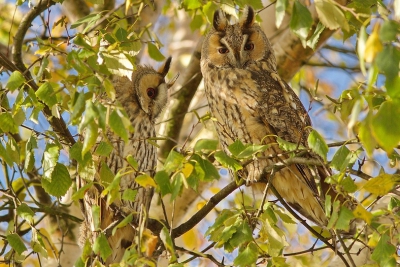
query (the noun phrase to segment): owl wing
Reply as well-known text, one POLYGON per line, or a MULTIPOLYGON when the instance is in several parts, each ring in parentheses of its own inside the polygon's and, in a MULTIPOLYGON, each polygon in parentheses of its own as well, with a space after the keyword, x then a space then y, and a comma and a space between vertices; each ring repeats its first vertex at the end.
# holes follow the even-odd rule
MULTIPOLYGON (((279 137, 285 140, 293 143, 297 143, 305 147, 308 147, 307 138, 310 132, 311 121, 307 112, 298 97, 286 82, 280 79, 280 77, 275 73, 268 75, 263 75, 262 81, 258 80, 259 85, 264 88, 264 93, 262 106, 265 120, 264 123, 279 137)), ((306 165, 296 164, 295 167, 300 173, 303 180, 317 197, 319 195, 315 180, 310 168, 306 165)), ((310 154, 305 157, 316 157, 310 154)))

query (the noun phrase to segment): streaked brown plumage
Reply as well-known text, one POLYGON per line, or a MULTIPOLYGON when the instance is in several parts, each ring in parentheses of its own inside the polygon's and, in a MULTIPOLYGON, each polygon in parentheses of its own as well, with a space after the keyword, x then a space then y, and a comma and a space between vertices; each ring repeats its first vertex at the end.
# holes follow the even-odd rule
MULTIPOLYGON (((246 166, 246 178, 248 183, 253 183, 259 181, 265 167, 274 163, 280 162, 286 158, 285 154, 278 156, 282 152, 276 143, 276 136, 293 143, 297 143, 308 148, 307 139, 310 132, 311 121, 305 109, 297 96, 286 82, 281 79, 277 73, 275 56, 269 41, 262 29, 254 22, 254 12, 251 7, 247 7, 238 23, 231 26, 222 11, 217 11, 214 15, 213 27, 205 38, 202 50, 201 68, 204 79, 205 89, 212 115, 218 120, 215 124, 222 147, 229 154, 227 147, 238 139, 247 144, 272 144, 263 155, 263 159, 258 159, 246 166)), ((327 224, 327 219, 322 205, 323 201, 320 196, 314 179, 318 175, 323 179, 330 175, 330 170, 321 167, 317 170, 305 165, 296 164, 285 168, 276 173, 272 181, 274 186, 282 197, 294 208, 304 216, 322 226, 327 224)), ((320 159, 315 155, 309 154, 305 157, 320 159)), ((323 183, 322 189, 327 190, 329 185, 323 183)))
MULTIPOLYGON (((121 200, 114 201, 112 208, 106 204, 106 199, 101 199, 99 193, 99 187, 92 187, 85 195, 84 200, 85 228, 95 234, 87 237, 92 244, 99 235, 93 221, 91 209, 95 204, 101 207, 100 228, 102 232, 119 218, 114 216, 117 211, 125 215, 133 214, 133 225, 145 223, 153 194, 153 188, 149 186, 144 188, 135 182, 135 178, 139 175, 145 173, 153 178, 157 162, 157 149, 147 139, 156 137, 155 120, 167 103, 168 95, 168 89, 173 83, 166 83, 165 78, 170 66, 171 58, 168 58, 161 68, 157 71, 150 67, 137 66, 137 70, 133 72, 131 79, 127 77, 114 77, 113 82, 116 93, 117 102, 124 108, 134 129, 130 135, 128 144, 109 130, 106 140, 112 144, 113 150, 107 158, 95 158, 98 174, 104 161, 114 174, 120 173, 124 174, 120 181, 120 199, 122 199, 122 193, 128 189, 137 191, 134 201, 121 200), (126 159, 129 154, 138 162, 137 171, 130 167, 126 159)), ((126 249, 138 240, 138 232, 132 224, 128 225, 117 230, 115 234, 107 238, 113 254, 107 259, 106 264, 114 263, 120 261, 126 249)))

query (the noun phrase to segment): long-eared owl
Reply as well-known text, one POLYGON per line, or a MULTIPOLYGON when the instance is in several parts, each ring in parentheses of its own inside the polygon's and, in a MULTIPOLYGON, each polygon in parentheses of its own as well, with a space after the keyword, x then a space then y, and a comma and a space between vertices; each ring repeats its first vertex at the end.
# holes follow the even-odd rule
MULTIPOLYGON (((213 26, 205 38, 202 49, 201 62, 201 69, 204 79, 206 93, 212 115, 216 118, 215 126, 223 149, 229 154, 228 146, 237 140, 241 141, 245 144, 269 144, 269 148, 259 157, 245 167, 245 177, 248 184, 269 179, 266 174, 262 177, 266 166, 280 162, 288 157, 277 145, 276 136, 293 143, 308 147, 307 138, 310 133, 311 122, 307 112, 297 96, 287 83, 280 78, 277 72, 275 56, 270 43, 262 29, 254 21, 256 12, 250 7, 246 7, 238 23, 231 25, 221 9, 215 12, 213 20, 213 26)), ((322 191, 328 191, 334 193, 322 179, 330 175, 330 170, 323 167, 314 168, 300 164, 294 164, 286 167, 278 171, 272 179, 272 184, 285 201, 307 218, 322 226, 327 225, 327 219, 323 207, 321 197, 316 186, 315 177, 320 175, 322 184, 322 191)), ((305 156, 309 158, 320 159, 316 155, 310 153, 305 156)))
MULTIPOLYGON (((114 202, 113 206, 108 206, 104 198, 100 197, 99 187, 93 187, 85 193, 83 204, 85 222, 82 228, 87 233, 82 233, 84 238, 88 239, 93 244, 98 235, 99 229, 96 229, 96 224, 93 220, 92 207, 99 206, 101 211, 100 220, 100 230, 103 231, 118 221, 116 214, 121 213, 125 215, 133 214, 133 225, 137 225, 145 223, 153 193, 153 187, 141 187, 135 180, 138 175, 145 173, 154 178, 157 161, 157 148, 147 139, 156 137, 155 120, 166 105, 168 100, 168 89, 173 85, 173 81, 168 83, 164 80, 170 68, 171 58, 168 58, 164 64, 157 70, 147 66, 138 66, 130 78, 116 76, 113 80, 117 103, 111 103, 111 107, 117 104, 123 107, 127 114, 134 131, 130 135, 127 143, 110 131, 106 132, 107 142, 111 142, 113 149, 110 155, 106 158, 100 158, 96 160, 98 165, 97 169, 100 174, 101 165, 105 163, 114 174, 120 173, 120 201, 114 202), (134 200, 123 200, 123 193, 129 189, 136 193, 134 200), (127 159, 130 154, 137 162, 136 169, 130 168, 127 159)), ((135 226, 129 224, 117 230, 114 235, 107 236, 110 247, 113 249, 111 256, 107 259, 106 264, 119 262, 127 248, 137 241, 138 234, 135 226)), ((78 188, 83 185, 86 181, 78 180, 78 188)), ((107 99, 101 99, 100 102, 111 102, 107 99)))

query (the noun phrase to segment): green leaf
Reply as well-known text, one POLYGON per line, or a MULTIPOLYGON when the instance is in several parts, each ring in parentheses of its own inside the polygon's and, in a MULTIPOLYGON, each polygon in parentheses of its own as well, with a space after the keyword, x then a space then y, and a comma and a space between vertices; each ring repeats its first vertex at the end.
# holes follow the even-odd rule
POLYGON ((10 76, 7 82, 6 87, 8 89, 12 92, 17 89, 23 84, 24 84, 25 80, 24 76, 18 71, 14 71, 10 76))
POLYGON ((11 133, 15 134, 19 132, 18 126, 15 122, 11 114, 7 112, 5 112, 0 114, 0 128, 2 132, 7 133, 11 133))
POLYGON ((219 179, 220 177, 218 170, 216 168, 212 163, 196 154, 194 154, 191 159, 197 162, 196 167, 194 168, 199 167, 203 170, 205 175, 204 180, 205 181, 210 181, 219 179))
POLYGON ((157 61, 163 61, 165 58, 161 53, 159 50, 153 43, 149 42, 148 43, 148 52, 151 58, 152 58, 157 61))
POLYGON ((388 209, 389 211, 393 211, 395 208, 400 207, 400 199, 399 199, 395 197, 391 197, 391 198, 388 205, 388 209))
POLYGON ((45 83, 41 85, 35 93, 36 96, 46 104, 50 108, 57 103, 57 100, 55 92, 51 83, 47 82, 45 82, 45 83))
POLYGON ((383 266, 387 267, 396 266, 396 262, 394 257, 396 257, 396 247, 392 244, 391 243, 391 238, 386 233, 381 236, 381 237, 371 256, 372 259, 378 263, 379 263, 379 266, 383 266))
POLYGON ((35 161, 34 153, 34 149, 38 148, 36 138, 33 136, 31 136, 28 140, 26 144, 26 149, 25 147, 26 152, 25 159, 24 167, 25 171, 30 171, 33 169, 35 161))
POLYGON ((300 145, 299 147, 298 144, 292 143, 285 140, 279 137, 276 138, 278 139, 276 139, 279 146, 279 148, 280 148, 285 151, 294 151, 299 148, 304 148, 300 145))
POLYGON ((120 116, 116 110, 113 110, 113 111, 110 116, 109 123, 110 126, 113 131, 124 140, 125 143, 129 142, 128 141, 128 132, 120 116))
POLYGON ((108 157, 112 151, 113 150, 113 146, 109 143, 107 142, 101 141, 98 146, 97 146, 95 151, 94 154, 100 156, 108 157))
POLYGON ((202 6, 202 2, 198 0, 184 0, 183 2, 187 7, 188 10, 191 10, 199 8, 202 6))
POLYGON ((231 170, 237 171, 243 168, 241 164, 239 162, 232 158, 228 156, 225 152, 221 151, 217 151, 214 155, 215 158, 223 167, 233 169, 231 170))
POLYGON ((176 261, 177 257, 176 256, 173 242, 168 230, 166 227, 163 227, 160 233, 160 238, 164 245, 166 249, 170 254, 170 262, 172 262, 176 261))
POLYGON ((372 117, 372 134, 376 139, 378 143, 386 152, 391 153, 392 149, 396 147, 400 141, 400 120, 394 119, 395 118, 400 118, 400 101, 385 101, 381 106, 378 111, 376 115, 372 117))
MULTIPOLYGON (((209 236, 218 231, 220 228, 225 226, 224 223, 230 218, 236 214, 232 211, 227 209, 224 209, 218 215, 213 225, 210 226, 205 233, 205 236, 209 236)), ((213 241, 219 241, 217 240, 209 239, 213 241)))
POLYGON ((262 1, 263 0, 246 0, 246 2, 245 0, 246 4, 252 6, 255 10, 262 9, 264 7, 262 1))
POLYGON ((377 145, 377 140, 376 142, 375 138, 372 133, 372 127, 371 123, 372 119, 372 114, 368 114, 368 115, 365 120, 360 123, 359 130, 359 137, 367 153, 367 155, 371 157, 373 152, 375 149, 377 145))
POLYGON ((380 31, 379 36, 382 42, 386 42, 395 41, 397 40, 397 36, 400 32, 400 27, 399 23, 393 20, 384 20, 384 21, 380 29, 380 31))
POLYGON ((72 184, 72 180, 69 174, 68 170, 65 165, 58 163, 55 166, 53 171, 51 175, 51 180, 45 179, 41 179, 42 185, 45 191, 50 194, 56 197, 60 197, 66 194, 66 193, 72 184))
POLYGON ((215 12, 218 8, 218 6, 212 1, 207 1, 207 2, 203 7, 203 13, 205 14, 207 19, 209 23, 212 23, 213 21, 213 17, 215 12))
POLYGON ((243 266, 244 267, 251 266, 255 265, 256 262, 258 257, 258 249, 255 243, 254 242, 250 242, 244 250, 239 251, 238 255, 235 259, 234 261, 234 265, 239 267, 243 266))
POLYGON ((95 230, 99 230, 100 229, 101 221, 101 210, 100 206, 96 205, 92 205, 94 206, 91 206, 91 213, 93 226, 95 230))
POLYGON ((396 184, 400 181, 400 176, 398 175, 386 174, 382 174, 374 178, 369 179, 364 185, 363 188, 374 195, 381 196, 385 195, 391 191, 396 184))
POLYGON ((6 237, 9 244, 18 254, 22 254, 23 252, 27 250, 27 249, 22 239, 19 235, 14 233, 15 234, 10 234, 6 237))
POLYGON ((99 254, 104 261, 112 254, 112 251, 107 240, 107 239, 103 233, 100 233, 100 234, 95 241, 93 247, 93 251, 97 254, 99 254))
POLYGON ((342 185, 345 191, 349 193, 353 193, 357 191, 358 189, 357 185, 355 183, 351 177, 350 176, 347 176, 341 181, 340 185, 342 185))
POLYGON ((257 153, 265 151, 269 146, 267 145, 256 145, 250 144, 252 145, 246 145, 246 148, 237 155, 238 158, 247 158, 252 156, 256 154, 257 153))
POLYGON ((42 161, 43 173, 43 177, 47 179, 51 179, 52 175, 52 173, 57 163, 59 155, 59 149, 58 145, 49 143, 47 143, 43 156, 42 161))
POLYGON ((295 1, 293 5, 292 15, 290 23, 290 27, 293 32, 302 40, 303 46, 305 46, 305 40, 306 40, 313 22, 313 20, 310 11, 305 7, 298 1, 295 1))
POLYGON ((328 148, 328 147, 324 139, 323 138, 317 131, 313 130, 308 137, 308 144, 311 149, 317 154, 323 158, 326 163, 327 158, 328 148))
POLYGON ((323 31, 325 28, 325 26, 320 22, 319 22, 313 34, 307 41, 307 46, 308 46, 314 50, 315 50, 317 44, 320 36, 323 31))
POLYGON ((377 54, 376 59, 376 63, 378 67, 381 71, 385 73, 388 79, 391 80, 397 77, 398 77, 399 68, 400 56, 400 52, 398 48, 394 46, 390 45, 386 45, 383 50, 379 53, 377 54))
POLYGON ((164 164, 164 170, 169 173, 174 172, 181 168, 182 168, 185 158, 179 153, 173 150, 171 150, 164 164))
POLYGON ((78 91, 75 95, 74 100, 74 105, 72 111, 71 117, 70 119, 74 124, 78 124, 82 119, 82 115, 85 109, 86 98, 85 93, 82 92, 78 93, 78 91))
POLYGON ((344 31, 349 31, 349 26, 347 20, 344 15, 344 14, 340 8, 334 3, 330 0, 315 0, 315 7, 319 18, 322 23, 328 28, 332 30, 333 30, 337 29, 341 27, 344 31))
POLYGON ((10 138, 7 143, 6 146, 6 152, 14 163, 19 164, 20 164, 20 153, 19 148, 20 148, 16 142, 13 138, 10 138))
POLYGON ((396 99, 400 99, 400 90, 397 89, 400 88, 400 76, 396 76, 391 79, 386 79, 385 84, 386 89, 389 96, 393 99, 398 98, 396 99))
POLYGON ((138 166, 139 166, 137 161, 136 161, 132 155, 129 155, 126 157, 127 161, 132 168, 137 171, 138 170, 138 166))
POLYGON ((103 185, 108 186, 114 179, 115 175, 108 166, 105 162, 103 162, 101 163, 100 172, 100 181, 103 185))
POLYGON ((286 13, 286 9, 288 5, 288 0, 277 0, 275 4, 275 9, 276 23, 276 27, 279 28, 281 24, 286 13))
POLYGON ((172 189, 169 176, 167 172, 165 171, 160 171, 156 173, 154 179, 159 187, 160 191, 162 196, 164 196, 171 193, 172 191, 172 189))
POLYGON ((130 221, 131 223, 133 219, 133 215, 132 213, 127 216, 119 223, 114 227, 112 231, 112 235, 114 235, 117 229, 123 228, 124 227, 130 223, 130 221))
POLYGON ((242 222, 238 227, 237 225, 237 229, 230 239, 229 242, 230 245, 235 248, 240 246, 243 244, 253 240, 252 230, 251 229, 246 221, 242 221, 242 222))
POLYGON ((82 150, 82 156, 83 158, 85 154, 90 151, 92 147, 96 144, 96 142, 98 135, 98 126, 93 120, 92 122, 88 124, 85 130, 84 140, 82 150))
POLYGON ((78 190, 73 194, 71 198, 73 201, 77 201, 78 200, 83 199, 85 194, 93 184, 94 183, 89 183, 85 185, 78 190))
POLYGON ((341 172, 345 170, 348 166, 350 162, 351 157, 351 153, 349 149, 345 146, 341 146, 337 151, 333 157, 331 164, 331 166, 341 172))
POLYGON ((0 157, 8 164, 6 165, 13 166, 13 161, 9 155, 6 151, 6 150, 1 143, 0 141, 0 157))
POLYGON ((72 23, 71 27, 69 28, 73 29, 78 27, 81 25, 86 24, 86 28, 83 31, 83 33, 85 33, 87 29, 88 29, 96 23, 102 16, 102 14, 100 13, 93 13, 89 15, 79 19, 76 22, 72 23))
POLYGON ((194 152, 210 153, 211 152, 216 150, 218 146, 218 140, 212 139, 199 139, 196 143, 194 147, 194 152))
POLYGON ((17 207, 17 214, 31 224, 33 223, 33 219, 34 213, 33 211, 26 203, 22 203, 21 205, 17 207))
POLYGON ((228 150, 232 153, 232 155, 236 157, 238 155, 246 148, 244 144, 239 140, 236 140, 235 142, 228 146, 228 150))
POLYGON ((194 31, 198 29, 200 29, 203 24, 203 16, 201 15, 195 15, 192 19, 191 23, 190 24, 190 28, 193 32, 194 31))
POLYGON ((122 195, 122 199, 125 200, 133 202, 136 200, 136 195, 137 197, 138 190, 133 190, 129 188, 128 188, 124 190, 122 195))
POLYGON ((122 177, 120 172, 118 172, 115 176, 111 183, 102 191, 101 196, 102 197, 107 196, 107 204, 109 205, 119 198, 120 194, 120 183, 121 177, 122 177))
POLYGON ((147 174, 142 174, 144 175, 140 175, 135 178, 135 182, 139 184, 140 186, 145 187, 149 186, 154 187, 156 187, 156 185, 153 178, 147 174))
POLYGON ((349 231, 350 227, 350 221, 355 218, 354 217, 353 212, 346 208, 347 207, 342 206, 340 209, 339 215, 337 220, 336 223, 336 229, 344 230, 345 231, 349 231))

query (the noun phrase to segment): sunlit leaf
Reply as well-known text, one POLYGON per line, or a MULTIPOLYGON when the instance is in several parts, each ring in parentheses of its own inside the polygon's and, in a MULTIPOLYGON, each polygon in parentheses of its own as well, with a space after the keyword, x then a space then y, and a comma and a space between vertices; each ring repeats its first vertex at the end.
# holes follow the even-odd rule
POLYGON ((380 51, 382 51, 383 47, 382 43, 380 39, 379 34, 380 24, 376 23, 371 34, 368 38, 365 45, 365 51, 364 53, 366 62, 372 62, 380 51))
POLYGON ((109 143, 107 142, 101 141, 98 146, 97 146, 95 151, 94 154, 101 156, 105 156, 105 157, 109 156, 112 150, 113 150, 113 146, 109 143))
POLYGON ((31 224, 33 223, 33 219, 34 213, 32 209, 25 203, 23 203, 17 207, 17 215, 21 217, 27 221, 31 224))
POLYGON ((6 236, 7 240, 9 244, 18 254, 22 254, 23 252, 27 250, 27 249, 22 239, 18 234, 14 233, 15 234, 10 234, 6 236))
POLYGON ((204 159, 198 155, 194 154, 191 159, 195 161, 198 165, 194 166, 196 167, 194 168, 199 167, 204 171, 204 180, 207 181, 211 181, 215 179, 219 179, 220 176, 218 171, 214 165, 209 161, 205 159, 204 159))
POLYGON ((258 256, 258 247, 252 242, 250 242, 244 249, 239 251, 238 255, 235 259, 234 261, 234 265, 239 267, 244 266, 242 267, 252 266, 256 263, 258 256))
POLYGON ((281 24, 286 13, 286 9, 288 5, 288 0, 277 0, 275 4, 275 15, 276 19, 275 23, 277 28, 279 28, 281 24))
POLYGON ((127 143, 128 141, 128 132, 120 116, 116 110, 114 110, 110 115, 109 124, 112 130, 119 136, 127 143))
POLYGON ((55 166, 53 171, 51 175, 51 180, 45 179, 41 179, 42 185, 43 187, 46 192, 56 197, 60 197, 66 194, 66 193, 72 184, 72 180, 69 174, 68 170, 65 165, 58 163, 55 166))
POLYGON ((7 112, 4 112, 0 114, 0 130, 6 133, 11 133, 15 134, 19 132, 18 127, 18 126, 15 122, 11 114, 7 112))
POLYGON ((380 266, 391 267, 397 266, 395 258, 396 256, 396 247, 392 244, 391 243, 391 238, 386 233, 381 236, 381 237, 371 256, 372 259, 377 262, 380 266))
POLYGON ((135 190, 128 188, 124 190, 122 194, 122 197, 121 197, 123 200, 132 201, 132 202, 136 200, 136 195, 137 197, 138 190, 135 190))
POLYGON ((381 106, 376 114, 372 118, 372 128, 371 126, 373 136, 375 137, 379 145, 389 153, 390 153, 392 149, 398 145, 400 141, 400 121, 392 118, 400 118, 400 101, 385 101, 381 106))
POLYGON ((185 158, 179 153, 173 150, 171 150, 164 164, 164 170, 169 173, 172 172, 176 171, 182 167, 185 160, 185 158))
POLYGON ((157 61, 161 61, 165 60, 165 57, 153 43, 149 42, 148 43, 148 52, 151 58, 152 58, 157 61))
POLYGON ((48 106, 51 107, 57 103, 57 100, 54 89, 52 84, 48 82, 45 82, 45 83, 41 85, 37 91, 35 93, 36 96, 41 100, 48 106))
POLYGON ((382 174, 374 178, 369 179, 364 185, 363 188, 369 192, 373 194, 378 196, 382 196, 386 194, 391 191, 396 184, 400 181, 400 176, 398 175, 386 174, 382 174))
POLYGON ((214 139, 199 139, 196 143, 194 147, 194 151, 199 152, 208 153, 216 150, 218 146, 218 140, 214 139))
POLYGON ((172 240, 172 239, 167 228, 163 227, 160 233, 160 238, 162 241, 166 249, 170 254, 170 261, 173 262, 176 260, 176 256, 174 246, 172 240))
POLYGON ((94 183, 89 183, 80 188, 72 195, 71 199, 75 201, 80 200, 78 199, 83 199, 83 198, 85 194, 93 184, 94 183))
POLYGON ((373 217, 374 216, 361 205, 359 204, 353 211, 354 216, 363 220, 369 225, 371 224, 371 221, 373 217))
POLYGON ((59 155, 59 149, 58 145, 50 143, 47 143, 43 156, 42 161, 43 173, 43 177, 49 179, 51 179, 52 175, 52 173, 57 163, 59 155))
POLYGON ((340 208, 340 210, 338 218, 336 222, 336 229, 345 230, 345 231, 349 231, 350 227, 350 221, 355 218, 354 217, 353 212, 343 206, 343 207, 340 208))
POLYGON ((225 152, 221 151, 217 151, 214 155, 215 158, 223 167, 233 169, 231 170, 237 171, 241 169, 242 169, 242 165, 239 162, 232 158, 228 156, 225 152))
POLYGON ((172 192, 172 189, 169 176, 167 172, 165 171, 161 171, 157 172, 154 178, 160 189, 162 197, 163 196, 172 192))
POLYGON ((133 214, 129 214, 129 215, 125 217, 122 221, 115 226, 112 231, 112 235, 114 235, 117 230, 118 229, 122 228, 129 224, 131 221, 132 223, 133 218, 133 214))
POLYGON ((313 20, 310 11, 298 1, 295 1, 293 5, 292 15, 290 23, 290 27, 293 32, 302 40, 303 46, 305 46, 305 41, 309 33, 313 20))
POLYGON ((12 92, 17 89, 23 84, 24 84, 25 80, 24 76, 18 71, 14 71, 10 76, 7 82, 6 87, 7 88, 12 92))
POLYGON ((100 255, 103 260, 105 261, 112 253, 112 249, 111 249, 107 240, 107 239, 103 233, 100 233, 100 234, 95 241, 93 245, 93 250, 96 254, 100 255))
POLYGON ((324 139, 317 131, 313 130, 309 135, 307 140, 310 148, 317 154, 320 156, 326 161, 327 157, 328 149, 328 147, 324 139))
POLYGON ((142 174, 144 175, 140 175, 135 178, 136 183, 143 187, 151 186, 152 187, 156 187, 156 184, 153 178, 150 176, 146 174, 142 174))
POLYGON ((347 168, 351 158, 351 153, 349 149, 345 146, 341 146, 336 152, 334 156, 333 157, 331 164, 332 167, 340 171, 344 171, 347 168))
POLYGON ((349 31, 349 26, 347 20, 344 15, 342 11, 333 1, 329 0, 315 0, 315 7, 319 18, 324 25, 328 28, 332 30, 336 29, 341 28, 345 31, 349 31))
POLYGON ((246 148, 244 144, 239 140, 236 140, 235 142, 228 146, 229 151, 231 152, 233 156, 237 156, 238 155, 246 148))

